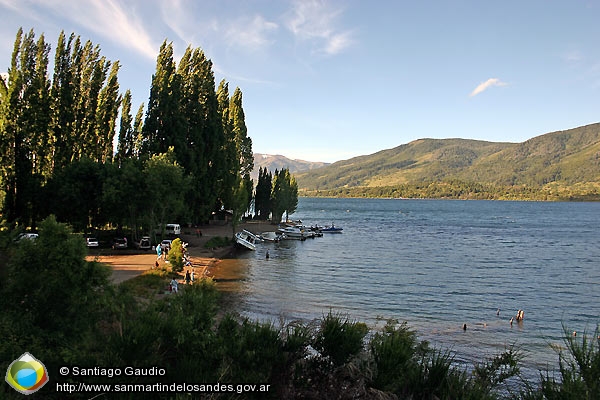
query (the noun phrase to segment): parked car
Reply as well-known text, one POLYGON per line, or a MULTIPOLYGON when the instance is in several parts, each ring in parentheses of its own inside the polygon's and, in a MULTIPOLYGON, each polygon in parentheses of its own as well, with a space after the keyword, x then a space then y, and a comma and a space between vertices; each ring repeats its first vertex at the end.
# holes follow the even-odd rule
POLYGON ((181 229, 179 224, 166 224, 165 229, 166 234, 171 236, 180 235, 181 233, 181 229))
POLYGON ((128 247, 126 238, 115 238, 113 241, 113 243, 112 248, 116 250, 117 249, 127 249, 127 247, 128 247))
POLYGON ((37 239, 39 235, 36 233, 22 233, 17 237, 16 241, 20 241, 24 239, 33 240, 37 239))
POLYGON ((143 250, 147 250, 151 249, 152 245, 151 244, 151 240, 149 236, 143 236, 140 240, 140 241, 136 243, 137 250, 138 249, 143 250))
POLYGON ((87 238, 86 239, 86 244, 88 248, 97 247, 99 247, 99 242, 97 238, 89 237, 87 238))
POLYGON ((164 240, 162 240, 160 244, 163 250, 164 253, 164 251, 168 252, 170 250, 171 246, 172 240, 166 239, 164 240))

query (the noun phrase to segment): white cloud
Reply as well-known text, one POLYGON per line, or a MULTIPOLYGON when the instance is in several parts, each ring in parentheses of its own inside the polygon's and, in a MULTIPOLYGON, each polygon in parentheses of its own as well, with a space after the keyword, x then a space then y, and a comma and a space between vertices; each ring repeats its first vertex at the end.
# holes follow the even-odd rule
POLYGON ((117 0, 90 0, 86 1, 74 0, 27 0, 23 1, 1 0, 1 4, 25 16, 36 18, 40 15, 53 14, 100 35, 124 47, 135 51, 150 58, 155 58, 159 47, 152 41, 141 20, 136 14, 134 9, 128 3, 117 0))
POLYGON ((491 87, 495 86, 499 87, 503 86, 507 86, 508 84, 504 82, 497 78, 491 78, 486 81, 481 83, 470 93, 470 97, 476 96, 491 87))
POLYGON ((293 8, 289 14, 286 22, 286 26, 299 40, 315 41, 319 42, 321 46, 321 50, 328 54, 338 54, 353 43, 350 31, 342 31, 338 28, 337 20, 343 10, 339 9, 334 9, 323 0, 296 0, 293 4, 293 8))
POLYGON ((252 51, 256 51, 269 45, 273 41, 270 37, 271 33, 278 29, 278 24, 273 22, 268 21, 260 15, 256 15, 250 18, 248 17, 242 17, 236 21, 230 23, 226 30, 225 36, 228 44, 234 46, 241 47, 252 51))

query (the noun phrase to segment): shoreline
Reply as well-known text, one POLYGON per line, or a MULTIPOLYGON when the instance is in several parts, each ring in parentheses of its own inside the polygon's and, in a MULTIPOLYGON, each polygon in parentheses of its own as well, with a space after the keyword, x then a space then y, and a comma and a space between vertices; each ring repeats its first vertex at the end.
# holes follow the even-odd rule
MULTIPOLYGON (((183 234, 178 236, 184 241, 188 243, 188 249, 194 268, 196 279, 207 277, 216 279, 220 277, 210 275, 211 270, 222 260, 226 258, 235 257, 235 245, 225 247, 209 249, 204 247, 207 242, 214 237, 233 237, 233 232, 231 223, 215 225, 205 225, 198 227, 202 235, 198 236, 194 232, 196 228, 182 228, 183 234)), ((132 249, 122 250, 103 249, 89 249, 86 261, 95 261, 109 266, 112 270, 111 279, 112 283, 117 284, 140 275, 146 271, 152 269, 157 258, 156 253, 150 250, 143 251, 132 249)), ((236 225, 236 233, 244 229, 257 233, 276 230, 278 226, 268 221, 247 221, 236 225)), ((182 282, 186 268, 179 274, 182 282)), ((159 263, 164 264, 162 258, 159 263)))

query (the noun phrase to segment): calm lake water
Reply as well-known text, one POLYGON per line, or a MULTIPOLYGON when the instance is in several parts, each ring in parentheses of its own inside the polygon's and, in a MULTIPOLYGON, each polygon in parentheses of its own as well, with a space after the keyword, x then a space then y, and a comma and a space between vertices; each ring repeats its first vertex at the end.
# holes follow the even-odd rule
POLYGON ((327 234, 320 238, 259 245, 256 252, 242 252, 237 259, 224 260, 214 272, 217 276, 224 271, 234 278, 217 284, 221 289, 231 292, 237 311, 254 319, 279 321, 300 319, 307 321, 320 317, 332 310, 367 323, 376 330, 388 319, 406 320, 422 339, 429 340, 435 347, 454 350, 458 362, 470 362, 495 355, 514 343, 524 351, 526 368, 531 372, 557 366, 557 355, 549 345, 562 345, 563 323, 571 331, 593 331, 600 320, 600 203, 564 203, 371 199, 330 199, 300 198, 297 211, 292 217, 307 224, 329 225, 333 222, 344 229, 342 234, 327 234), (510 325, 509 321, 519 308, 524 310, 524 322, 510 325), (268 249, 271 259, 264 259, 268 249), (465 322, 468 328, 466 332, 461 328, 465 322))

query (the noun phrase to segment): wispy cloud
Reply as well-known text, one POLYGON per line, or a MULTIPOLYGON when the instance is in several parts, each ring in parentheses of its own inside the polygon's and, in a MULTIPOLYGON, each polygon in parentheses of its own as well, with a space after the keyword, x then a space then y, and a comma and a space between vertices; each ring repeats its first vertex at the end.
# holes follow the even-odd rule
POLYGON ((469 96, 473 97, 481 93, 491 87, 497 86, 495 87, 507 86, 508 84, 504 82, 497 78, 491 78, 486 81, 481 83, 471 92, 469 96))
POLYGON ((229 24, 226 30, 225 37, 229 45, 240 47, 253 51, 259 50, 269 45, 273 42, 272 35, 278 28, 278 24, 267 20, 262 16, 257 14, 252 17, 242 17, 234 22, 229 24))
POLYGON ((332 55, 337 54, 350 46, 353 42, 351 32, 339 30, 337 21, 343 10, 334 8, 325 1, 321 0, 295 0, 286 22, 286 26, 295 36, 301 40, 309 40, 320 42, 320 50, 332 55))
POLYGON ((147 57, 155 58, 159 47, 152 41, 141 20, 136 14, 135 9, 127 2, 116 0, 90 0, 86 1, 74 0, 23 0, 19 1, 9 0, 1 0, 1 4, 23 15, 35 18, 41 14, 53 14, 102 36, 123 47, 131 49, 147 57))
POLYGON ((161 3, 163 20, 176 35, 185 43, 193 43, 202 42, 202 44, 211 43, 217 44, 221 43, 225 46, 245 50, 252 52, 261 50, 273 43, 275 34, 279 27, 277 23, 269 20, 257 13, 250 15, 245 13, 238 16, 230 14, 220 17, 212 13, 207 13, 205 7, 193 1, 187 0, 175 0, 168 3, 161 3), (203 14, 212 16, 202 19, 203 14))

